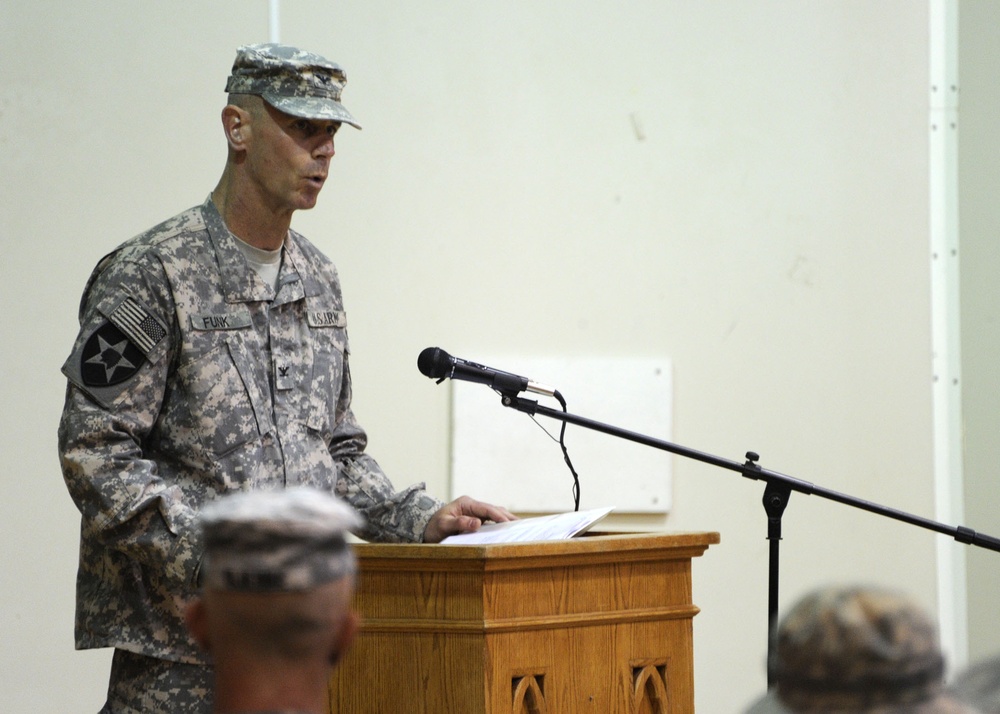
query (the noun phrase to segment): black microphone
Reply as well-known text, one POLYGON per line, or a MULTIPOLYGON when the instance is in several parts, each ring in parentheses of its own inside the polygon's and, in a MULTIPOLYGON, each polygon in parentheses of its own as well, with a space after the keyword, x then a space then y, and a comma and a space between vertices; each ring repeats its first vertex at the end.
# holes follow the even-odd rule
POLYGON ((549 396, 554 396, 556 389, 534 382, 527 378, 454 357, 438 347, 430 347, 423 350, 418 357, 417 363, 419 371, 425 376, 442 381, 447 378, 463 380, 487 385, 498 392, 519 392, 528 391, 549 396))

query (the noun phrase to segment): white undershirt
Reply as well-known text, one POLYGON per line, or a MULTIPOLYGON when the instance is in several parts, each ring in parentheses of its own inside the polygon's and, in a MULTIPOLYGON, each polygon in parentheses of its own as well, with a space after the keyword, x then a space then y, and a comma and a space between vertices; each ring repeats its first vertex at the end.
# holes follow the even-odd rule
POLYGON ((277 282, 281 263, 282 247, 272 251, 259 248, 249 244, 233 235, 234 240, 249 264, 263 281, 277 291, 277 282))

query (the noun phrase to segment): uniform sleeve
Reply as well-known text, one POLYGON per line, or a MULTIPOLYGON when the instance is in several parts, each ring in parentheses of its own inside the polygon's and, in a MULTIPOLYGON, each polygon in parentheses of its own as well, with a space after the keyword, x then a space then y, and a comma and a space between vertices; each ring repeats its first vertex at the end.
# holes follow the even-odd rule
MULTIPOLYGON (((58 445, 63 475, 71 496, 82 515, 82 538, 121 552, 132 559, 163 573, 172 581, 193 585, 201 551, 194 526, 194 515, 176 484, 165 483, 143 448, 160 411, 177 332, 173 320, 172 301, 165 277, 157 263, 113 259, 105 269, 99 266, 85 294, 80 315, 81 330, 63 370, 69 382, 58 432, 58 445)), ((100 567, 92 563, 81 563, 81 567, 100 567)))
POLYGON ((343 368, 343 382, 338 404, 336 425, 329 449, 338 469, 336 493, 362 514, 366 522, 365 527, 357 535, 366 540, 377 542, 421 542, 425 528, 432 515, 445 504, 429 494, 422 482, 398 492, 375 460, 364 452, 367 441, 366 434, 357 422, 350 408, 352 390, 348 356, 345 352, 343 368))

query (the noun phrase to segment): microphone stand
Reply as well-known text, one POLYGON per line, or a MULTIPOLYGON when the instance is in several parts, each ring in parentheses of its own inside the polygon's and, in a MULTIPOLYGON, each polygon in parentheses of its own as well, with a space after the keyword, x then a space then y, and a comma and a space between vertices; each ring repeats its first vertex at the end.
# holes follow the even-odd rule
MULTIPOLYGON (((1000 552, 1000 539, 982 534, 963 526, 954 527, 824 488, 802 480, 763 468, 758 464, 759 456, 754 452, 746 452, 746 462, 740 463, 561 411, 538 405, 537 401, 521 398, 516 391, 500 391, 502 405, 533 416, 538 414, 676 454, 740 473, 747 478, 766 482, 762 501, 768 520, 767 537, 769 541, 768 662, 772 661, 773 634, 777 628, 779 573, 779 543, 781 539, 781 519, 792 491, 818 496, 953 537, 958 542, 1000 552)), ((768 689, 774 685, 772 669, 768 666, 768 689)))

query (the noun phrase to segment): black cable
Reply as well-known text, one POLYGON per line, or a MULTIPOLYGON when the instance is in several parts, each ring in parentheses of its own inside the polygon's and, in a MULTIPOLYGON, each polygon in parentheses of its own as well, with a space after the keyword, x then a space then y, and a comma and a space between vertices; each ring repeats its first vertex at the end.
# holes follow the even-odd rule
MULTIPOLYGON (((572 491, 574 502, 574 511, 579 511, 580 495, 580 486, 579 477, 573 465, 566 447, 564 438, 567 424, 567 422, 563 420, 560 432, 559 443, 564 456, 564 459, 573 477, 573 484, 572 491)), ((567 404, 560 392, 557 390, 552 394, 559 402, 564 412, 567 412, 567 404)))
MULTIPOLYGON (((580 495, 580 486, 579 477, 573 465, 565 444, 565 432, 568 421, 562 421, 562 423, 558 440, 546 429, 544 425, 537 420, 533 412, 528 411, 528 415, 537 426, 551 439, 558 442, 561 448, 566 463, 573 477, 573 483, 572 492, 574 503, 574 511, 579 511, 580 495)), ((564 412, 567 413, 567 404, 561 393, 556 390, 553 395, 559 402, 564 412)), ((510 395, 504 395, 500 390, 494 390, 503 397, 512 399, 516 399, 510 395)))

